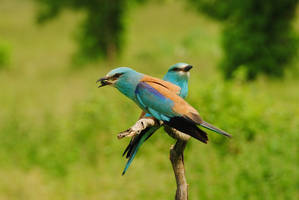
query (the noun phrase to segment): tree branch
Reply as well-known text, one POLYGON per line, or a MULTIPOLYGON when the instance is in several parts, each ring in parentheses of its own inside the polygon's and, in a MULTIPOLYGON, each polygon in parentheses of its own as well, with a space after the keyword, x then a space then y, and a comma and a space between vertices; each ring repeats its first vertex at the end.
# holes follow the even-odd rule
MULTIPOLYGON (((183 153, 187 143, 190 138, 190 136, 183 133, 179 131, 164 124, 164 130, 172 137, 177 140, 175 144, 171 146, 170 153, 170 159, 175 176, 176 180, 177 188, 175 198, 175 200, 187 200, 188 198, 188 185, 186 180, 184 162, 184 157, 183 153)), ((160 123, 160 122, 153 118, 141 118, 130 128, 129 129, 118 134, 118 139, 121 139, 125 137, 132 137, 138 134, 143 130, 149 127, 154 126, 160 123)))
POLYGON ((176 180, 177 188, 175 198, 175 200, 188 200, 188 186, 185 174, 184 159, 184 150, 188 141, 190 137, 190 136, 187 135, 175 129, 165 125, 165 126, 164 130, 172 137, 177 140, 174 146, 173 144, 170 150, 170 159, 175 176, 176 180))
POLYGON ((151 127, 156 125, 160 122, 159 121, 153 118, 149 117, 146 117, 139 119, 134 125, 125 131, 121 132, 117 135, 118 139, 121 139, 125 137, 134 137, 134 136, 139 134, 140 132, 148 127, 151 127))

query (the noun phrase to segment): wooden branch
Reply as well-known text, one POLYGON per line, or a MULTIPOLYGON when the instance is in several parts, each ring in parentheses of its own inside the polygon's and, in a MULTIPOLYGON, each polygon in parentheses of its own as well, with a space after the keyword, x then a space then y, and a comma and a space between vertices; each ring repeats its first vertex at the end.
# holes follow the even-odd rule
POLYGON ((187 200, 188 198, 188 186, 185 174, 184 159, 183 153, 186 145, 187 143, 186 141, 178 140, 177 140, 176 144, 171 147, 170 152, 170 158, 175 176, 176 180, 177 188, 175 198, 175 200, 187 200))
POLYGON ((117 136, 118 139, 121 139, 125 137, 132 137, 139 134, 140 132, 148 127, 154 126, 155 125, 159 123, 159 121, 153 118, 149 117, 145 117, 140 119, 139 119, 134 125, 125 131, 119 133, 117 136))
MULTIPOLYGON (((183 153, 187 143, 190 138, 190 136, 183 133, 179 131, 164 124, 164 130, 172 137, 177 140, 175 145, 172 145, 170 151, 170 159, 175 176, 176 180, 177 188, 175 198, 175 200, 188 200, 188 185, 186 180, 184 162, 184 157, 183 153)), ((125 137, 130 137, 134 136, 138 134, 143 130, 147 128, 158 124, 161 123, 153 118, 141 118, 130 128, 129 129, 118 134, 118 139, 121 139, 125 137)))
POLYGON ((165 125, 165 130, 169 135, 177 140, 175 145, 172 145, 171 149, 170 150, 170 162, 171 160, 173 170, 175 175, 177 187, 175 198, 175 200, 188 200, 188 186, 185 174, 184 159, 184 150, 188 141, 190 137, 190 136, 187 135, 183 133, 165 125))

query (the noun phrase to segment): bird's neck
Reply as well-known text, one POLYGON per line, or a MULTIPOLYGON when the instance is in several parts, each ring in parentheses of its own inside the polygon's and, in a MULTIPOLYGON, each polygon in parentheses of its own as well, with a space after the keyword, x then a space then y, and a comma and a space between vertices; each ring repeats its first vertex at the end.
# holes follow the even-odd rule
POLYGON ((188 77, 180 76, 176 75, 172 75, 168 73, 164 76, 163 80, 170 82, 180 87, 181 88, 179 96, 182 96, 180 97, 185 98, 187 96, 188 92, 188 77))
POLYGON ((180 94, 180 95, 182 98, 186 98, 186 97, 188 93, 188 80, 183 81, 179 82, 178 86, 181 87, 180 94))
POLYGON ((129 76, 127 76, 121 77, 122 80, 117 82, 115 85, 116 88, 122 93, 126 96, 134 101, 136 100, 135 93, 136 88, 141 79, 142 79, 143 75, 143 74, 137 72, 129 76))

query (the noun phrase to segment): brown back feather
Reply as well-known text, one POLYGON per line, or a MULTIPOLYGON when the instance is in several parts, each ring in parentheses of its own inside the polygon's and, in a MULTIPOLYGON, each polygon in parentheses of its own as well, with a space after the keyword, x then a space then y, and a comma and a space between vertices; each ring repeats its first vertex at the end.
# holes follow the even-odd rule
POLYGON ((181 89, 180 87, 167 81, 153 77, 145 75, 141 80, 142 81, 147 83, 150 84, 151 86, 156 85, 161 85, 159 86, 163 87, 176 94, 179 94, 181 89), (154 83, 152 84, 149 83, 154 83))

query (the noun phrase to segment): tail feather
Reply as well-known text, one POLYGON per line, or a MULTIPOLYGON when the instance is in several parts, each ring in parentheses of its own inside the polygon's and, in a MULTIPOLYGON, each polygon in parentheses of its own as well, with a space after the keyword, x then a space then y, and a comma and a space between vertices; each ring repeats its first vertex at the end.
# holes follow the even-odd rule
POLYGON ((207 133, 197 127, 195 123, 192 121, 183 117, 172 117, 169 122, 165 121, 164 122, 165 124, 178 130, 199 140, 204 143, 207 143, 208 139, 207 133))
POLYGON ((207 122, 204 121, 198 114, 199 113, 191 113, 193 112, 189 113, 189 114, 184 116, 186 119, 198 125, 200 125, 206 128, 215 132, 223 135, 229 137, 231 137, 231 135, 220 129, 207 122))
POLYGON ((124 157, 129 158, 134 148, 141 138, 149 129, 150 128, 148 128, 144 130, 139 134, 131 138, 130 142, 127 146, 122 155, 122 156, 126 156, 124 157))
POLYGON ((130 142, 124 151, 122 155, 122 156, 126 155, 129 150, 130 152, 131 147, 132 148, 134 141, 136 138, 135 137, 131 139, 130 142))
POLYGON ((139 148, 143 142, 143 140, 139 140, 141 141, 136 145, 138 146, 133 147, 134 151, 134 152, 129 158, 124 169, 122 173, 122 175, 124 175, 131 164, 133 160, 134 159, 137 152, 139 148))
POLYGON ((154 132, 160 128, 160 126, 153 126, 155 127, 148 128, 142 131, 141 132, 140 134, 133 139, 131 140, 124 153, 122 154, 125 155, 126 153, 126 158, 128 158, 128 160, 124 169, 122 173, 122 175, 124 175, 131 164, 136 155, 136 154, 141 146, 154 132))
MULTIPOLYGON (((124 151, 122 155, 122 156, 126 156, 124 157, 129 158, 134 148, 140 140, 145 133, 150 130, 150 127, 149 127, 145 129, 140 132, 141 133, 133 137, 132 138, 130 141, 130 142, 124 151)), ((151 135, 151 134, 144 140, 146 141, 151 135)))
POLYGON ((218 133, 227 137, 231 137, 232 136, 228 133, 208 123, 204 121, 200 123, 201 127, 202 125, 203 127, 215 132, 218 133))
POLYGON ((123 154, 124 157, 124 154, 126 158, 129 158, 131 155, 133 151, 136 147, 136 146, 139 142, 142 137, 149 129, 146 129, 138 135, 131 139, 130 143, 129 144, 123 154))

